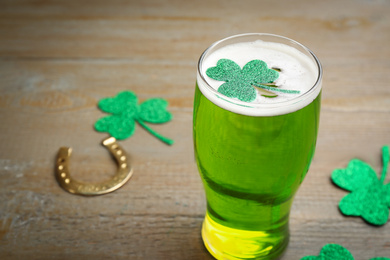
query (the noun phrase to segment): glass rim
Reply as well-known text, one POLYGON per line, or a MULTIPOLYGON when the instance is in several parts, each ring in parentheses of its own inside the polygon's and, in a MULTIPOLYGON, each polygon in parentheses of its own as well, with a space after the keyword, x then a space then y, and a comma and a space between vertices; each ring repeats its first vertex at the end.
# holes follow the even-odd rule
POLYGON ((198 76, 198 80, 201 79, 203 84, 207 89, 210 93, 218 97, 222 103, 225 102, 242 107, 255 109, 257 108, 262 109, 266 109, 270 110, 275 109, 282 107, 288 107, 307 99, 317 91, 319 92, 315 97, 317 97, 322 87, 322 83, 323 71, 322 66, 319 60, 315 54, 309 48, 302 44, 294 40, 287 37, 275 34, 265 33, 244 33, 230 36, 217 41, 211 44, 202 54, 199 59, 197 67, 198 76), (206 79, 202 72, 203 70, 203 61, 208 53, 221 44, 227 41, 238 38, 245 37, 256 37, 256 36, 260 38, 262 36, 278 38, 297 45, 301 48, 307 52, 307 56, 312 58, 316 66, 318 74, 316 79, 312 87, 311 87, 301 95, 287 100, 277 102, 267 103, 252 103, 246 102, 228 97, 220 93, 209 84, 206 79), (320 90, 318 91, 318 87, 320 90))

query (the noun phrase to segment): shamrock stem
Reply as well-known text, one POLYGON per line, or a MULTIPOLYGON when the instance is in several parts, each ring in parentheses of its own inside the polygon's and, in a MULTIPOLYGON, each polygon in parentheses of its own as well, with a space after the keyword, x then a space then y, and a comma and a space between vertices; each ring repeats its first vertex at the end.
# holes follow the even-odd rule
POLYGON ((300 92, 301 91, 293 90, 279 89, 274 87, 264 86, 266 85, 255 84, 253 83, 254 86, 268 90, 278 92, 292 94, 299 94, 300 92))
POLYGON ((151 128, 144 123, 143 121, 139 120, 137 120, 139 124, 153 135, 162 141, 169 145, 171 145, 175 142, 173 140, 165 137, 156 132, 151 128))
POLYGON ((381 181, 384 185, 385 178, 387 173, 387 170, 390 158, 389 147, 387 146, 383 146, 382 150, 383 166, 381 177, 381 181))

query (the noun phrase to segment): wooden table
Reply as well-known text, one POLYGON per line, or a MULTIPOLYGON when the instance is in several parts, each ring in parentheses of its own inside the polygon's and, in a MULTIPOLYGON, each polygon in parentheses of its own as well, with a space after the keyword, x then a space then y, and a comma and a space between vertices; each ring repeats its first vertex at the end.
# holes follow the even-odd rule
POLYGON ((359 260, 366 260, 378 256, 390 256, 390 223, 380 227, 370 226, 360 218, 345 217, 338 211, 338 202, 347 192, 333 185, 329 178, 334 169, 345 167, 351 158, 359 158, 372 165, 379 175, 382 168, 381 147, 390 143, 390 2, 385 0, 279 1, 174 1, 143 0, 137 1, 52 1, 2 0, 0 4, 0 185, 0 259, 212 259, 202 244, 200 230, 205 210, 205 197, 194 159, 192 140, 192 108, 197 61, 202 51, 213 42, 227 36, 247 32, 269 32, 290 37, 310 47, 320 58, 324 66, 323 102, 317 150, 310 171, 296 196, 291 213, 291 240, 283 260, 298 260, 307 255, 317 255, 324 244, 337 243, 345 247, 359 260), (74 178, 88 183, 108 180, 116 170, 115 163, 99 143, 108 135, 94 131, 93 124, 104 115, 95 105, 102 98, 112 96, 123 90, 133 90, 141 101, 156 97, 166 98, 174 118, 170 123, 152 126, 156 131, 175 140, 173 147, 163 144, 138 125, 134 136, 119 143, 132 157, 134 176, 124 187, 110 194, 94 197, 82 197, 68 193, 59 187, 54 177, 55 156, 60 146, 71 146, 74 151, 71 161, 71 172, 74 178))

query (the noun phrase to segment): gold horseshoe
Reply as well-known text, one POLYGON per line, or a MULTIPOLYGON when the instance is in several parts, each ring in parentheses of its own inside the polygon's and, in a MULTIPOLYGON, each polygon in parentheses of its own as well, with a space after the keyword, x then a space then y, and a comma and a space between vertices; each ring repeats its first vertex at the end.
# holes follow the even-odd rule
POLYGON ((69 160, 72 150, 70 147, 61 147, 58 152, 57 156, 55 176, 57 180, 62 188, 71 193, 81 195, 89 196, 105 194, 116 190, 124 185, 131 177, 133 173, 133 169, 129 163, 129 157, 126 153, 117 143, 115 137, 110 137, 102 141, 103 146, 105 146, 114 157, 118 165, 118 170, 112 179, 101 183, 93 184, 88 184, 79 182, 73 179, 72 178, 69 173, 69 160))

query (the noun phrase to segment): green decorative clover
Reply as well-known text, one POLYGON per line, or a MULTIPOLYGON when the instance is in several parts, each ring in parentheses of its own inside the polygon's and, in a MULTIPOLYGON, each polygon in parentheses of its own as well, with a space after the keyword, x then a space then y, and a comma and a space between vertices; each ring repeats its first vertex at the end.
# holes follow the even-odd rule
POLYGON ((261 60, 253 60, 249 62, 241 69, 240 66, 233 61, 228 59, 220 59, 217 63, 215 67, 208 68, 206 72, 207 76, 215 80, 222 81, 226 81, 218 88, 218 92, 230 98, 237 98, 243 102, 250 102, 256 99, 256 91, 254 86, 264 89, 278 92, 289 93, 298 93, 300 91, 279 89, 274 85, 270 85, 279 77, 279 72, 274 69, 269 69, 266 63, 261 60))
POLYGON ((105 98, 99 101, 98 106, 102 111, 113 114, 112 115, 101 118, 95 123, 95 129, 100 132, 107 132, 112 136, 119 140, 125 139, 131 136, 135 130, 135 122, 137 122, 144 128, 156 137, 167 144, 172 145, 174 141, 168 138, 162 136, 146 125, 145 122, 154 123, 164 123, 169 121, 172 119, 172 115, 166 110, 168 104, 166 100, 158 98, 150 99, 143 102, 142 104, 138 105, 138 98, 132 91, 124 91, 119 93, 116 97, 110 98, 105 98))
POLYGON ((326 244, 321 250, 319 256, 307 256, 300 259, 303 260, 354 260, 354 259, 351 253, 346 249, 340 245, 336 244, 326 244))
MULTIPOLYGON (((302 260, 354 260, 354 258, 350 252, 345 248, 340 245, 336 244, 326 244, 321 250, 319 255, 317 256, 307 256, 300 259, 302 260)), ((389 258, 383 257, 376 257, 374 258, 369 259, 371 260, 390 260, 389 258)))
POLYGON ((388 165, 390 159, 388 146, 382 147, 383 168, 380 180, 378 179, 374 170, 366 163, 360 160, 356 159, 351 160, 346 169, 337 169, 333 171, 331 178, 334 183, 340 187, 351 192, 342 199, 339 204, 340 211, 344 214, 350 216, 360 216, 369 223, 376 225, 383 225, 388 221, 390 204, 390 183, 384 184, 388 165))

